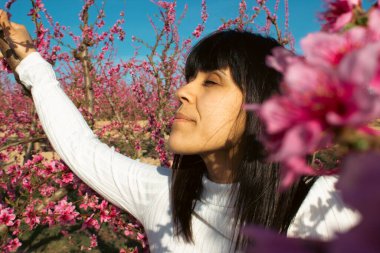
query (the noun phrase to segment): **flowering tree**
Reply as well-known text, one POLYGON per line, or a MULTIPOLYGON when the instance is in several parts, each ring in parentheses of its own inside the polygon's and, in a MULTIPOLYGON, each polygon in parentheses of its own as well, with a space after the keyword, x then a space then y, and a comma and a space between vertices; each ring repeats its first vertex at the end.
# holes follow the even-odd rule
POLYGON ((341 190, 343 201, 360 212, 361 220, 359 224, 346 233, 338 235, 336 239, 330 242, 307 241, 299 239, 290 239, 256 228, 248 229, 248 233, 255 241, 248 252, 379 252, 378 231, 380 227, 379 211, 380 191, 378 184, 380 177, 380 171, 377 166, 380 157, 379 150, 379 133, 376 129, 376 119, 380 119, 380 28, 380 1, 374 2, 368 10, 364 9, 360 0, 329 0, 326 5, 326 11, 319 15, 323 23, 321 32, 309 34, 300 42, 305 55, 297 56, 283 49, 275 49, 273 56, 268 58, 268 64, 283 74, 283 80, 281 86, 281 94, 274 96, 260 105, 248 105, 247 107, 256 111, 265 124, 266 131, 262 139, 271 154, 271 159, 282 163, 282 187, 286 188, 302 174, 326 174, 337 173, 341 174, 336 187, 341 190), (326 170, 320 167, 320 163, 313 153, 328 148, 344 160, 336 164, 336 170, 326 170), (312 163, 307 162, 310 156, 314 157, 312 163))
MULTIPOLYGON (((135 43, 148 49, 150 53, 144 58, 140 57, 137 49, 133 58, 116 61, 115 40, 125 40, 124 12, 120 12, 120 17, 110 27, 106 27, 104 9, 102 5, 98 9, 95 0, 85 0, 79 14, 79 32, 75 33, 63 24, 56 22, 41 0, 30 0, 31 8, 28 14, 34 24, 35 46, 45 59, 53 65, 63 88, 85 117, 88 123, 101 140, 116 147, 119 152, 135 159, 146 159, 160 165, 170 166, 171 155, 165 146, 165 140, 170 130, 173 115, 178 105, 173 96, 176 90, 184 81, 182 74, 185 57, 194 40, 200 37, 205 28, 208 17, 206 0, 201 1, 201 22, 194 25, 194 32, 181 39, 178 30, 187 8, 178 16, 176 1, 153 1, 159 12, 158 19, 150 19, 156 40, 150 45, 141 38, 132 37, 135 43)), ((40 125, 31 100, 21 87, 14 84, 6 73, 7 67, 4 62, 0 74, 0 245, 2 252, 48 250, 51 241, 65 239, 63 250, 94 250, 98 247, 106 251, 135 252, 148 250, 146 237, 137 221, 104 200, 91 190, 75 176, 53 151, 40 125)), ((262 0, 250 4, 242 0, 237 8, 238 17, 222 21, 219 29, 233 28, 238 29, 248 29, 268 33, 273 26, 278 40, 284 45, 294 45, 288 29, 287 15, 285 23, 285 33, 281 32, 276 14, 280 1, 273 1, 273 10, 262 0), (254 20, 263 13, 266 23, 262 26, 255 24, 254 20)), ((15 0, 9 0, 4 6, 12 14, 15 0)), ((289 4, 284 0, 286 12, 289 4)))

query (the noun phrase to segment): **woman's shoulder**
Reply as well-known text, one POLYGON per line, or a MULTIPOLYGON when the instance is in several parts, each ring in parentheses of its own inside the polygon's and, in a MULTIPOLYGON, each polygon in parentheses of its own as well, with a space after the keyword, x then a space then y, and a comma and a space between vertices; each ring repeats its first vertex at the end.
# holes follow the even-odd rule
POLYGON ((310 238, 326 240, 333 238, 337 233, 346 231, 357 224, 360 219, 360 215, 354 210, 348 207, 343 201, 339 191, 334 187, 339 177, 335 176, 322 176, 317 179, 304 200, 297 213, 288 230, 288 236, 293 237, 310 238))

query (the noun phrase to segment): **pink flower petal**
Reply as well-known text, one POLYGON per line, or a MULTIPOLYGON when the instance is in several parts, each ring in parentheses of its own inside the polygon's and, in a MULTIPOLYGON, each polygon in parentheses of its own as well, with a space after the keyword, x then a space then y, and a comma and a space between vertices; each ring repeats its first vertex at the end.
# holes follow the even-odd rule
POLYGON ((286 160, 282 163, 281 170, 281 175, 280 190, 283 190, 289 188, 300 176, 305 175, 313 175, 316 173, 315 172, 311 167, 307 165, 305 159, 300 157, 293 157, 286 160))
MULTIPOLYGON (((342 61, 338 69, 339 74, 341 79, 347 82, 353 83, 357 85, 366 86, 368 87, 372 80, 375 80, 376 75, 378 74, 380 62, 380 42, 370 44, 358 50, 352 52, 346 55, 342 61)), ((374 89, 375 91, 380 93, 380 82, 373 82, 370 88, 374 89)))
POLYGON ((290 127, 293 123, 292 117, 298 114, 294 109, 294 107, 291 102, 291 101, 283 97, 275 96, 264 102, 261 107, 258 113, 263 120, 266 124, 266 129, 267 133, 271 134, 275 134, 280 132, 290 127))
POLYGON ((349 12, 339 16, 333 26, 333 30, 337 31, 341 29, 346 25, 351 22, 353 15, 353 13, 351 12, 349 12))
POLYGON ((346 45, 346 41, 343 36, 338 34, 334 34, 323 32, 309 34, 301 40, 301 47, 304 52, 305 56, 307 62, 317 65, 322 66, 326 66, 326 64, 329 66, 338 64, 343 56, 342 52, 346 45))
POLYGON ((282 141, 281 148, 277 152, 273 154, 274 160, 285 160, 290 157, 297 156, 302 156, 312 152, 318 147, 318 145, 322 138, 322 128, 318 121, 312 121, 303 124, 297 125, 293 127, 286 132, 282 141))
POLYGON ((295 54, 290 51, 282 47, 277 47, 272 50, 272 55, 268 56, 266 60, 266 64, 280 72, 284 72, 286 68, 290 62, 295 61, 295 54))

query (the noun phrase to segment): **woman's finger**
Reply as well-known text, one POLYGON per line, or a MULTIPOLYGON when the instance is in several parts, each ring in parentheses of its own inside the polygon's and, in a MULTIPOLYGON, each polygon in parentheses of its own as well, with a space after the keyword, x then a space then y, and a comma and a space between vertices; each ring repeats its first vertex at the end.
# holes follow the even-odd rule
POLYGON ((3 30, 12 29, 11 23, 10 23, 7 12, 4 12, 6 11, 0 9, 0 26, 3 30))
POLYGON ((10 26, 14 29, 22 29, 20 28, 25 29, 25 26, 14 22, 10 22, 10 26))

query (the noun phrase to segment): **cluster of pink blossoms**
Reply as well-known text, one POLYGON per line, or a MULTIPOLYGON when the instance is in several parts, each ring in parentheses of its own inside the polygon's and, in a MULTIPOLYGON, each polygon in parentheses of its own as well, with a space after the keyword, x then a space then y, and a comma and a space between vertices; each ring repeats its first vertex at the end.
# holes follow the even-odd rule
POLYGON ((304 53, 303 57, 296 56, 284 49, 278 48, 273 51, 273 56, 268 58, 268 64, 283 74, 282 93, 271 98, 260 105, 248 106, 248 108, 255 109, 259 116, 265 122, 266 132, 263 140, 271 155, 270 159, 283 163, 283 186, 289 186, 300 174, 312 174, 316 172, 306 163, 306 155, 310 154, 331 144, 339 128, 348 127, 374 133, 365 126, 375 119, 380 117, 380 31, 378 27, 380 20, 380 9, 374 9, 369 12, 368 27, 356 27, 340 34, 321 32, 310 34, 300 42, 304 53))
POLYGON ((158 2, 151 1, 154 3, 165 10, 167 15, 163 16, 164 20, 164 28, 165 32, 169 33, 171 30, 171 28, 174 23, 176 19, 176 11, 175 6, 176 8, 176 2, 160 1, 156 1, 158 2))
POLYGON ((102 224, 107 224, 115 232, 128 237, 140 241, 142 245, 146 245, 146 237, 140 233, 140 224, 132 224, 121 211, 106 201, 101 199, 78 179, 69 170, 62 162, 55 160, 47 161, 40 155, 36 155, 22 166, 14 165, 7 167, 4 171, 0 169, 0 191, 1 195, 7 196, 6 203, 0 203, 0 233, 7 236, 8 240, 1 243, 0 247, 3 252, 11 252, 17 250, 23 243, 17 238, 22 238, 26 231, 31 231, 41 225, 48 225, 49 227, 58 226, 62 228, 63 235, 68 235, 67 229, 72 225, 81 224, 81 230, 90 237, 90 246, 81 246, 89 250, 97 245, 97 237, 90 233, 99 232, 102 228, 102 224), (67 191, 75 191, 76 195, 74 203, 71 196, 67 195, 67 191))

